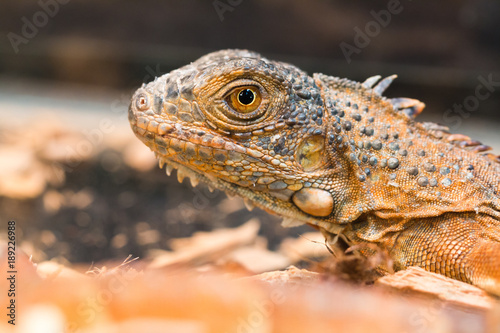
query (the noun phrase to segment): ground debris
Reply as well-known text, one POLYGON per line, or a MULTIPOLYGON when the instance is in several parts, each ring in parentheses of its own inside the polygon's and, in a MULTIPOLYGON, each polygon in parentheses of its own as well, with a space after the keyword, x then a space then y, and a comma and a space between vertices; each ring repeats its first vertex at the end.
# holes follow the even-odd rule
POLYGON ((279 251, 291 259, 293 263, 295 263, 312 258, 323 259, 330 257, 331 255, 326 245, 324 236, 319 232, 308 232, 301 235, 297 238, 287 238, 282 241, 279 251))
MULTIPOLYGON (((23 291, 17 299, 24 309, 18 320, 17 331, 3 321, 0 325, 1 332, 32 332, 28 328, 43 327, 53 330, 70 327, 84 333, 109 332, 136 332, 138 327, 149 331, 204 332, 330 332, 333 326, 336 332, 466 332, 498 328, 500 323, 495 307, 499 306, 495 298, 469 290, 466 294, 485 300, 480 307, 462 302, 459 307, 445 307, 438 290, 450 284, 449 279, 419 270, 396 274, 372 287, 321 278, 323 274, 291 266, 285 270, 271 271, 256 275, 249 273, 244 279, 225 272, 227 266, 203 272, 186 267, 172 270, 154 268, 128 258, 109 269, 96 265, 91 274, 85 274, 86 269, 45 262, 34 266, 27 256, 20 255, 18 264, 23 266, 23 279, 19 280, 18 289, 23 291), (417 277, 434 286, 424 291, 414 287, 412 295, 398 292, 403 286, 418 283, 417 277), (417 297, 424 292, 427 297, 417 297)), ((0 288, 7 288, 6 282, 1 280, 0 288)), ((8 298, 3 297, 0 302, 3 307, 8 298)))
POLYGON ((227 255, 236 249, 255 243, 259 226, 259 221, 252 219, 241 226, 233 229, 219 229, 212 232, 197 232, 191 237, 171 240, 170 244, 173 250, 156 256, 151 263, 151 268, 163 268, 185 266, 201 265, 209 262, 213 262, 227 255))
POLYGON ((388 288, 394 292, 401 292, 408 295, 417 295, 420 297, 426 297, 456 306, 460 306, 468 309, 487 310, 499 305, 495 298, 484 291, 472 285, 434 273, 425 271, 424 269, 417 267, 411 267, 405 270, 400 271, 392 275, 388 275, 381 278, 376 281, 376 285, 388 288))

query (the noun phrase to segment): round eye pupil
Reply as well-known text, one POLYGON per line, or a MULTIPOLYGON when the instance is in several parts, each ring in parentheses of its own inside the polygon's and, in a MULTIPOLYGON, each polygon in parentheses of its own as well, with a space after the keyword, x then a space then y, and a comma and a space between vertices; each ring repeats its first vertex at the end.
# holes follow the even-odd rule
POLYGON ((250 89, 244 89, 238 93, 238 100, 241 104, 245 105, 249 105, 253 103, 255 99, 255 92, 250 89))

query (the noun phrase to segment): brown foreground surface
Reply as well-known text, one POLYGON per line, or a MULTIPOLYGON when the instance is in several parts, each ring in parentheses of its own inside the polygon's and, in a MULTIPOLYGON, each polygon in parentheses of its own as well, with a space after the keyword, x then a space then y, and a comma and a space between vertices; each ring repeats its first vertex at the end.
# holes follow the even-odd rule
MULTIPOLYGON (((244 265, 252 266, 257 262, 274 261, 273 254, 259 248, 255 241, 255 225, 251 222, 240 228, 196 235, 192 238, 182 240, 189 248, 158 255, 152 262, 129 259, 114 267, 93 267, 85 271, 51 262, 33 264, 23 252, 17 255, 16 308, 15 328, 4 320, 0 323, 0 332, 93 332, 119 333, 146 332, 358 332, 497 332, 500 327, 500 302, 475 287, 414 268, 379 279, 372 285, 353 283, 339 275, 314 272, 292 266, 284 270, 255 274, 244 265)), ((4 310, 10 304, 6 293, 2 293, 0 304, 4 310)), ((1 290, 9 290, 9 282, 2 278, 0 285, 1 290)), ((2 271, 7 271, 4 257, 2 271)))

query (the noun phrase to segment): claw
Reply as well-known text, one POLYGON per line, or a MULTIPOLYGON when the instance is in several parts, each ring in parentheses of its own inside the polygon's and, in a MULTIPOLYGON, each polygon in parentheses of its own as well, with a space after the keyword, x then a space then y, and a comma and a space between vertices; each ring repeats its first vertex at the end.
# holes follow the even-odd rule
POLYGON ((212 186, 208 185, 208 188, 211 193, 213 193, 215 190, 212 186))
POLYGON ((159 168, 162 169, 165 164, 165 161, 162 159, 160 159, 158 160, 159 164, 159 168))

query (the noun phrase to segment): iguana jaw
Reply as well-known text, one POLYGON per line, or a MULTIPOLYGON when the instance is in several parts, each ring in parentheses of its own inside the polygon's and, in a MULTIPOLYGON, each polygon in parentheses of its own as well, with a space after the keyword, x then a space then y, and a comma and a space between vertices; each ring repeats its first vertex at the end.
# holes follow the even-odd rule
MULTIPOLYGON (((307 223, 315 225, 323 223, 316 218, 305 214, 292 203, 290 198, 294 192, 289 190, 259 191, 255 189, 256 185, 250 186, 242 186, 214 175, 207 172, 200 171, 199 165, 195 167, 188 162, 185 157, 186 149, 194 149, 199 152, 200 147, 206 151, 215 149, 199 143, 195 149, 193 142, 181 139, 172 135, 162 134, 150 127, 154 131, 148 131, 145 119, 138 122, 132 123, 132 129, 137 137, 147 145, 155 154, 159 162, 160 169, 165 166, 166 173, 170 175, 176 168, 178 181, 182 182, 186 177, 189 178, 193 187, 197 186, 200 182, 224 192, 231 196, 241 196, 245 201, 247 208, 251 209, 255 206, 285 218, 284 223, 288 226, 293 226, 307 223)), ((233 154, 244 147, 226 146, 232 149, 232 151, 221 148, 216 148, 219 153, 233 154)), ((220 137, 214 141, 222 142, 223 138, 220 137)), ((193 139, 194 134, 191 138, 195 142, 200 140, 193 139)), ((170 124, 165 127, 170 129, 170 124)), ((193 134, 194 131, 186 131, 193 134)))
MULTIPOLYGON (((319 87, 314 84, 313 80, 292 66, 271 64, 257 58, 246 58, 242 63, 235 61, 238 70, 225 70, 224 66, 213 67, 211 62, 202 72, 194 63, 163 76, 137 90, 133 97, 129 112, 129 120, 137 136, 161 159, 160 164, 170 162, 171 168, 181 166, 181 175, 194 173, 193 182, 203 181, 214 187, 237 194, 272 213, 314 224, 331 223, 338 216, 337 203, 342 207, 346 202, 344 191, 338 191, 336 184, 342 181, 341 164, 336 163, 335 152, 325 150, 331 137, 325 125, 328 118, 321 97, 319 87), (236 85, 255 88, 261 92, 261 102, 258 108, 248 113, 237 114, 233 105, 228 100, 236 85), (293 84, 281 74, 300 75, 308 89, 304 90, 300 84, 293 84)), ((345 223, 354 216, 350 215, 339 223, 345 223)))
MULTIPOLYGON (((324 227, 331 224, 328 218, 334 210, 333 197, 324 190, 306 187, 305 183, 319 176, 314 173, 305 173, 282 164, 273 166, 271 157, 241 145, 236 141, 221 135, 200 124, 193 122, 184 122, 156 112, 148 106, 139 111, 136 103, 132 103, 129 110, 129 120, 135 135, 154 152, 159 161, 160 166, 167 165, 166 171, 169 175, 173 169, 177 169, 178 180, 182 181, 187 175, 195 187, 200 181, 229 194, 241 196, 249 208, 255 206, 274 214, 284 217, 284 226, 293 226, 307 223, 324 227)), ((153 99, 145 91, 139 91, 135 99, 142 98, 153 99)))

